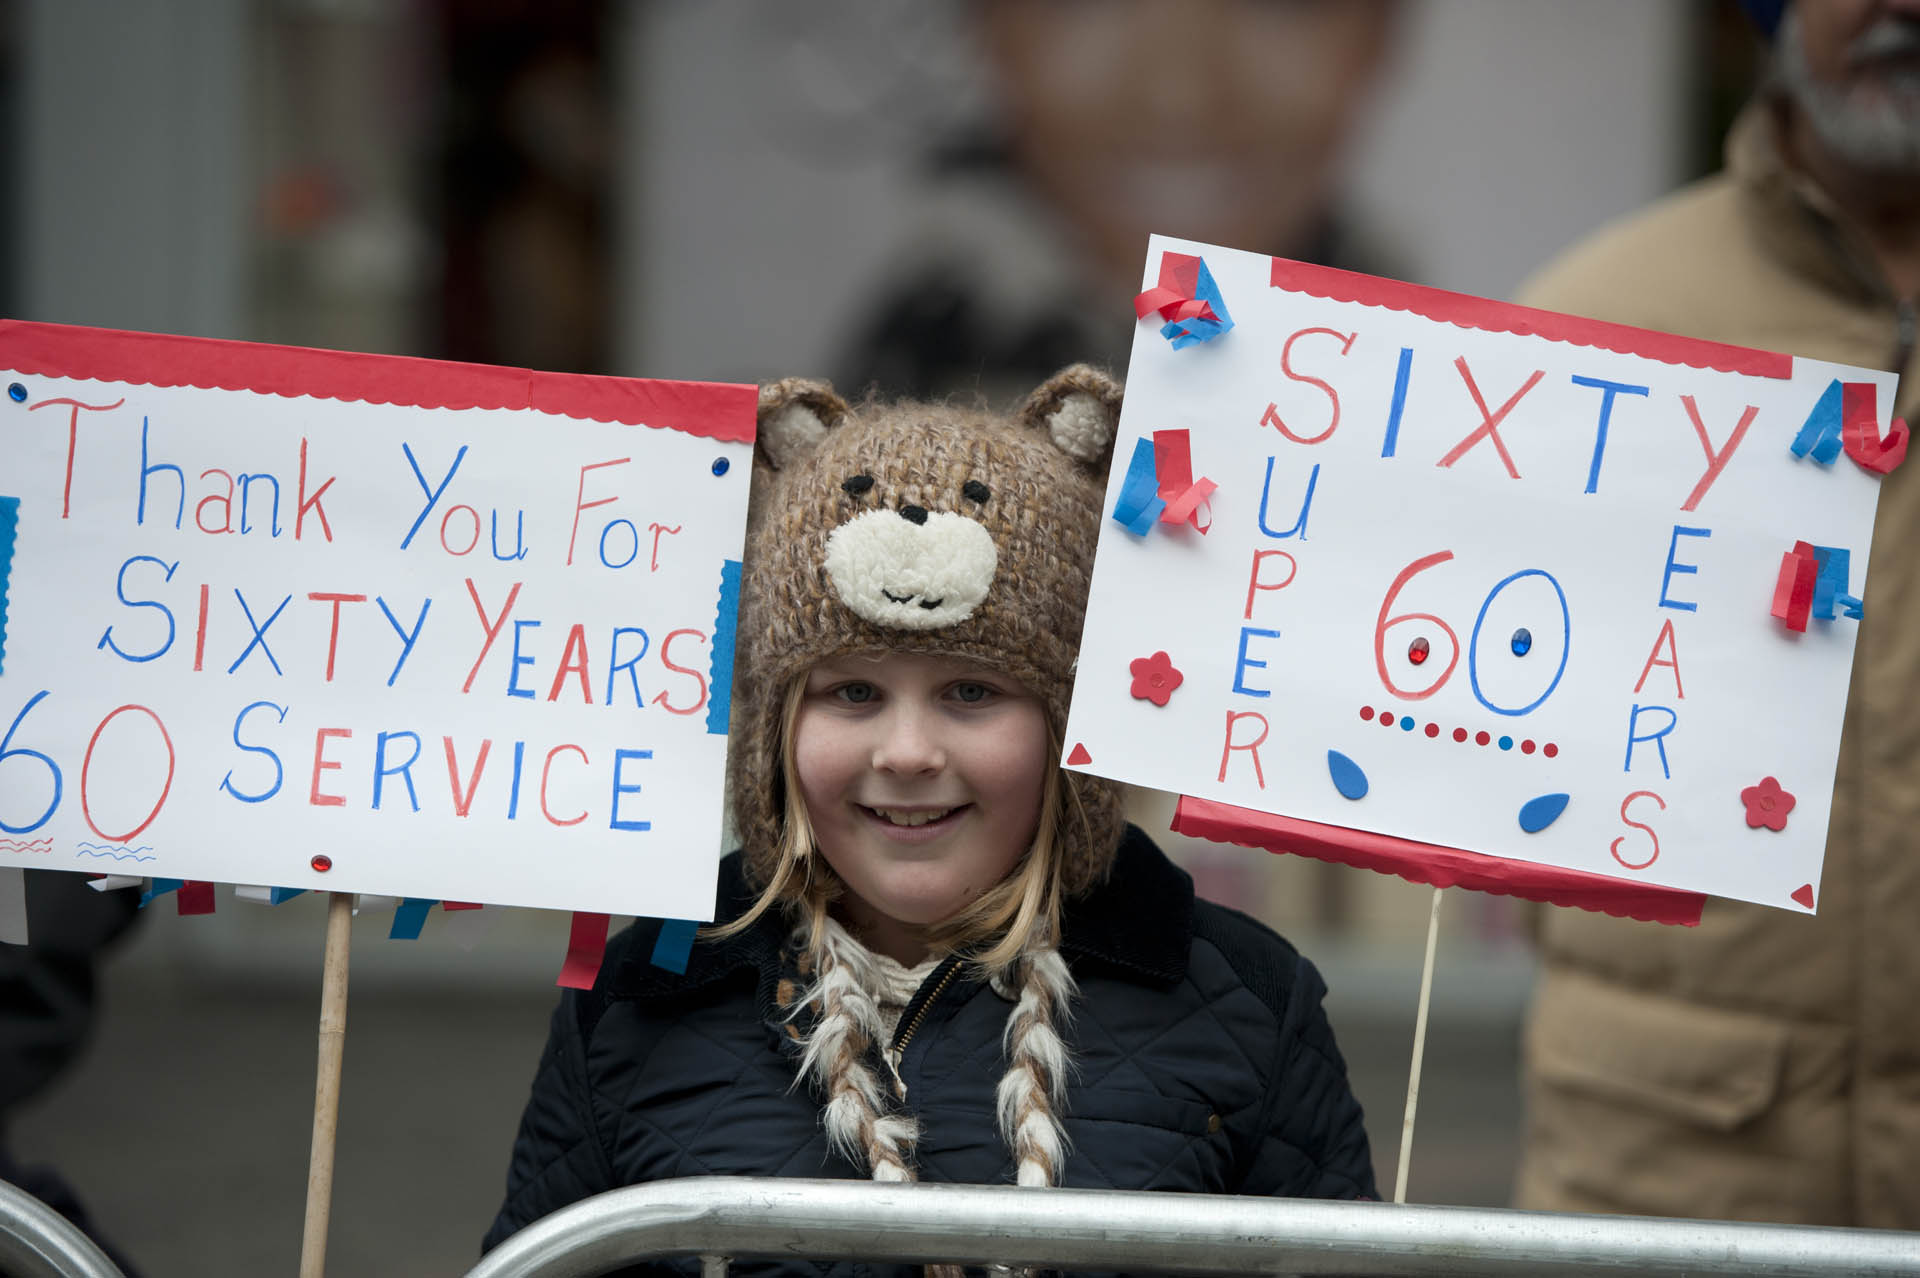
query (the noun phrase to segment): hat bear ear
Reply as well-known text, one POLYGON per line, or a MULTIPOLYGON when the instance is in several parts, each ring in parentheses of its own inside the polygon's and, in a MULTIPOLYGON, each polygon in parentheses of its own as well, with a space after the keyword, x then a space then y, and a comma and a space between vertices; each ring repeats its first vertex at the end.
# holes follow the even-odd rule
POLYGON ((1033 391, 1017 415, 1022 425, 1044 429, 1057 447, 1092 471, 1096 477, 1104 477, 1112 454, 1123 391, 1121 384, 1102 372, 1082 363, 1062 370, 1033 391))
POLYGON ((827 382, 800 378, 787 378, 761 386, 757 412, 756 455, 775 471, 787 468, 818 446, 847 416, 850 409, 827 382))

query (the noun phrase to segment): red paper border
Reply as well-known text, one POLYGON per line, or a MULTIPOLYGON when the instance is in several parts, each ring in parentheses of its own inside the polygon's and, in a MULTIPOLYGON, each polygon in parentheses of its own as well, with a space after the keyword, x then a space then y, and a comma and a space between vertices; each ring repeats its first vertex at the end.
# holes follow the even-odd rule
POLYGON ((1389 874, 1438 887, 1460 887, 1659 923, 1697 927, 1704 907, 1705 894, 1630 882, 1600 875, 1437 846, 1374 833, 1310 822, 1184 795, 1179 798, 1171 828, 1176 833, 1280 853, 1292 853, 1389 874))
POLYGON ((1415 313, 1432 320, 1478 330, 1544 338, 1692 367, 1784 380, 1792 378, 1793 356, 1556 313, 1277 257, 1272 259, 1270 285, 1318 297, 1415 313))
POLYGON ((540 372, 526 369, 0 319, 0 365, 24 374, 169 387, 236 390, 343 401, 455 409, 532 409, 577 418, 669 429, 724 442, 753 442, 758 391, 753 385, 634 379, 540 372))

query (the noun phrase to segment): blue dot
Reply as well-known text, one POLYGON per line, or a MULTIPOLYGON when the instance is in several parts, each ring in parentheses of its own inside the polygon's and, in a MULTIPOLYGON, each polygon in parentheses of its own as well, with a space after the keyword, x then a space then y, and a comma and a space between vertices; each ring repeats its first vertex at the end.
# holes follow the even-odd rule
POLYGON ((8 387, 8 396, 14 403, 24 403, 28 397, 28 392, 22 384, 15 382, 8 387))
POLYGON ((730 464, 727 458, 723 457, 719 457, 714 460, 711 467, 712 473, 716 476, 723 476, 728 472, 730 464))
POLYGON ((1511 650, 1517 656, 1525 656, 1530 650, 1532 642, 1532 637, 1528 628, 1522 627, 1515 630, 1511 638, 1511 650))
POLYGON ((1510 751, 1514 743, 1512 736, 1501 736, 1498 741, 1499 748, 1504 751, 1510 751))
POLYGON ((1401 728, 1406 731, 1412 731, 1416 725, 1412 716, 1406 716, 1401 719, 1400 724, 1401 728))

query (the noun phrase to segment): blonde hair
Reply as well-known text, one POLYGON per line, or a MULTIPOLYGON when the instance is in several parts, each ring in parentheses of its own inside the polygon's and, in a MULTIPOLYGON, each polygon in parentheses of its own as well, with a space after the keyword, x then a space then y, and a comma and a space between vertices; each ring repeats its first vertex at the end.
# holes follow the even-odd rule
MULTIPOLYGON (((1062 903, 1060 850, 1069 842, 1069 799, 1084 830, 1090 835, 1090 821, 1056 765, 1050 762, 1043 782, 1040 810, 1031 845, 1013 871, 953 917, 934 926, 927 937, 933 948, 959 952, 989 974, 1000 971, 1032 947, 1058 943, 1062 903)), ((733 922, 707 930, 709 936, 724 937, 742 932, 772 908, 782 907, 806 934, 806 950, 817 953, 823 942, 829 910, 844 888, 837 874, 819 857, 811 820, 798 784, 793 744, 808 672, 796 674, 784 696, 776 750, 779 760, 781 825, 773 873, 749 908, 733 922)), ((1047 716, 1049 758, 1058 759, 1062 749, 1059 731, 1047 716)))
MULTIPOLYGON (((746 913, 711 934, 725 937, 743 930, 778 905, 804 937, 801 972, 814 971, 809 989, 780 997, 790 1016, 811 1006, 817 1019, 801 1041, 800 1077, 817 1084, 826 1099, 822 1120, 830 1145, 877 1181, 917 1181, 914 1153, 922 1133, 919 1119, 894 1102, 868 1063, 871 1049, 884 1045, 885 1028, 875 1000, 881 981, 872 955, 830 913, 844 886, 819 852, 798 780, 793 743, 808 676, 796 675, 784 696, 778 739, 780 827, 773 873, 746 913)), ((928 947, 958 954, 1015 1004, 1002 1035, 1007 1067, 995 1088, 996 1125, 1014 1157, 1018 1185, 1044 1187, 1061 1183, 1068 1138, 1061 1121, 1071 1054, 1061 1033, 1077 988, 1058 947, 1062 901, 1062 848, 1068 845, 1068 795, 1087 838, 1092 824, 1057 764, 1048 763, 1033 840, 1013 871, 952 917, 929 929, 928 947)), ((961 1278, 959 1267, 926 1266, 926 1278, 961 1278)), ((1059 757, 1061 741, 1049 715, 1047 733, 1053 760, 1059 757)))

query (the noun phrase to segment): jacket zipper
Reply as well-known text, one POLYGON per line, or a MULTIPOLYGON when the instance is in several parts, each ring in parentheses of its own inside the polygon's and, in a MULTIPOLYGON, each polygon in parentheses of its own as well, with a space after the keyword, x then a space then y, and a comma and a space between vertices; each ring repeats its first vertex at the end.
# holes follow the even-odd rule
POLYGON ((935 971, 907 1011, 891 1043, 885 1050, 884 1055, 893 1077, 896 1096, 903 1103, 907 1097, 907 1088, 901 1073, 904 1051, 917 1032, 931 1004, 936 1000, 960 969, 960 960, 956 957, 949 957, 935 971))

